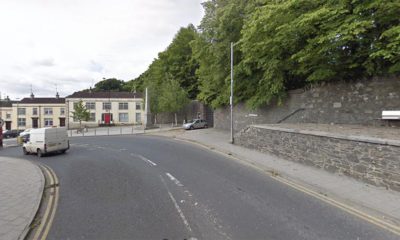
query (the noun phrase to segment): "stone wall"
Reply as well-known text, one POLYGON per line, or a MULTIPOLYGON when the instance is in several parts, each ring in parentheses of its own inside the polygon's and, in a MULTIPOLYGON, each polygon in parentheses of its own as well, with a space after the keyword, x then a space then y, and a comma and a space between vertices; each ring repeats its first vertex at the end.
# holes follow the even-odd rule
MULTIPOLYGON (((284 123, 310 123, 361 124, 366 125, 381 124, 376 119, 381 117, 382 110, 400 110, 400 78, 392 78, 378 78, 350 83, 346 82, 339 82, 323 84, 305 89, 299 89, 294 91, 290 91, 287 98, 281 106, 274 104, 252 111, 248 109, 242 104, 238 104, 234 109, 234 127, 237 133, 248 125, 264 123, 277 123, 285 118, 284 123)), ((220 108, 214 111, 214 127, 221 129, 230 129, 230 110, 227 106, 226 108, 220 108)))
POLYGON ((377 139, 358 136, 354 137, 322 132, 302 131, 290 129, 285 129, 274 126, 263 125, 261 126, 251 126, 244 129, 237 135, 235 143, 242 146, 273 154, 288 160, 324 169, 328 171, 343 174, 366 182, 378 186, 383 186, 400 192, 400 140, 393 140, 389 142, 378 138, 377 139))

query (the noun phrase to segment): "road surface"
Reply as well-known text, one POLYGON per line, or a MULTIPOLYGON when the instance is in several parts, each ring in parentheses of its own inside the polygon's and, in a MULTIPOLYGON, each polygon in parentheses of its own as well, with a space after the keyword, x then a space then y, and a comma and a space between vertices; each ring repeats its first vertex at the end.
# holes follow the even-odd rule
POLYGON ((48 239, 216 239, 346 239, 399 239, 399 237, 389 232, 275 180, 259 170, 200 147, 176 140, 153 136, 136 135, 132 136, 85 137, 71 138, 71 148, 65 155, 52 155, 40 159, 35 156, 23 156, 20 148, 10 148, 0 151, 1 155, 16 156, 46 164, 54 170, 60 181, 60 197, 56 214, 48 239))

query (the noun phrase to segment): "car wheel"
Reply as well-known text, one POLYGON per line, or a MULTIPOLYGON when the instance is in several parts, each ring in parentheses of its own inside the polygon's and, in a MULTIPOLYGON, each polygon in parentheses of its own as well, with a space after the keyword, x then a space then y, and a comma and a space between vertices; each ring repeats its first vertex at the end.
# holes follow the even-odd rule
POLYGON ((194 130, 194 127, 192 126, 190 126, 190 130, 194 130))
POLYGON ((40 159, 43 155, 43 154, 41 150, 39 148, 37 151, 37 155, 40 159))
POLYGON ((64 154, 66 153, 66 150, 62 150, 61 153, 64 154))
POLYGON ((28 155, 28 153, 25 147, 24 146, 23 151, 24 155, 28 155))
POLYGON ((208 128, 208 127, 207 123, 205 126, 204 124, 204 128, 208 128))

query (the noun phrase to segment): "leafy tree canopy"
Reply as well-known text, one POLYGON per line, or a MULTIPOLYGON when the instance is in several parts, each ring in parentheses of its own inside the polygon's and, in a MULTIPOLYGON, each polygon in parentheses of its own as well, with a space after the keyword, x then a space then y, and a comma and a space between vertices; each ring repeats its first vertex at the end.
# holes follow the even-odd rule
POLYGON ((119 80, 115 78, 105 79, 103 77, 103 80, 96 83, 94 89, 94 91, 122 91, 124 90, 125 82, 121 80, 119 80))

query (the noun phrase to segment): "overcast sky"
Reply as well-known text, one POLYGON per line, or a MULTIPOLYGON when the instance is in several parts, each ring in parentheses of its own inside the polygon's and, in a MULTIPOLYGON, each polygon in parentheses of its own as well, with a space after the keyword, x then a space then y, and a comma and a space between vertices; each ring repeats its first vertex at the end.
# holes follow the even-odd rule
POLYGON ((55 96, 56 84, 62 97, 78 90, 89 87, 104 77, 109 78, 113 77, 124 80, 133 79, 145 71, 158 52, 165 50, 180 27, 185 27, 192 22, 197 27, 203 15, 203 10, 201 4, 205 0, 0 0, 0 90, 2 98, 7 95, 14 99, 29 96, 31 83, 36 97, 55 96))

